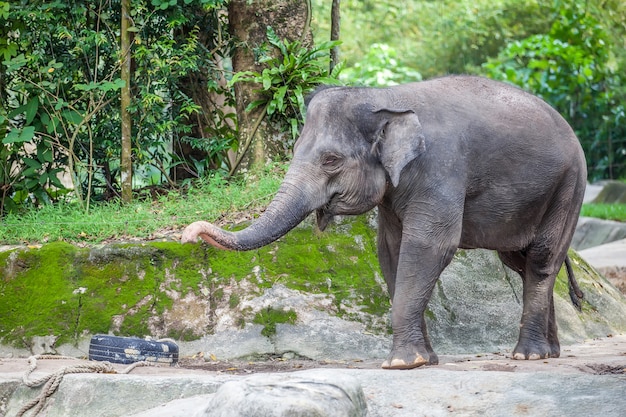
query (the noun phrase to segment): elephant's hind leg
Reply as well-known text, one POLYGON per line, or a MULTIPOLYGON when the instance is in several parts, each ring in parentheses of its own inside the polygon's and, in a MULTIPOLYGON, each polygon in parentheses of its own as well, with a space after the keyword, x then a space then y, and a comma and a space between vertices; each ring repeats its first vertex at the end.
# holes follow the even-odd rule
POLYGON ((564 262, 577 222, 586 182, 585 172, 575 169, 563 175, 562 182, 554 194, 542 220, 537 229, 533 240, 523 253, 527 259, 523 269, 523 312, 521 321, 519 341, 513 352, 513 359, 537 359, 560 356, 560 351, 554 305, 554 286, 556 277, 564 262))
POLYGON ((519 273, 523 282, 523 292, 524 308, 521 323, 519 340, 511 356, 515 359, 541 359, 551 357, 558 357, 560 353, 560 347, 558 339, 553 298, 553 289, 556 272, 551 272, 551 269, 541 266, 545 262, 532 254, 528 256, 526 251, 516 251, 512 252, 498 252, 503 263, 513 270, 519 273))

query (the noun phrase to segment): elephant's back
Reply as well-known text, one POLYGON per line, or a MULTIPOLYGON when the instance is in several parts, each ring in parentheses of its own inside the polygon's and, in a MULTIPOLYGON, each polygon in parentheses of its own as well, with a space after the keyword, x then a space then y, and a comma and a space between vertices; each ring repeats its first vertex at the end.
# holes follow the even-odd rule
POLYGON ((410 106, 415 110, 423 126, 427 140, 441 142, 441 150, 454 149, 461 151, 473 158, 504 156, 512 152, 541 159, 553 159, 555 164, 582 156, 582 148, 571 127, 557 111, 541 99, 511 85, 481 77, 469 76, 447 76, 417 83, 409 84, 401 93, 411 102, 410 106))
POLYGON ((412 84, 403 93, 412 104, 423 126, 428 158, 424 159, 422 168, 430 172, 439 171, 441 179, 455 178, 469 197, 483 195, 486 201, 494 201, 508 193, 517 193, 539 196, 549 192, 559 179, 566 176, 577 182, 586 181, 586 165, 582 148, 572 129, 559 113, 541 99, 513 86, 484 78, 469 76, 450 76, 412 84))

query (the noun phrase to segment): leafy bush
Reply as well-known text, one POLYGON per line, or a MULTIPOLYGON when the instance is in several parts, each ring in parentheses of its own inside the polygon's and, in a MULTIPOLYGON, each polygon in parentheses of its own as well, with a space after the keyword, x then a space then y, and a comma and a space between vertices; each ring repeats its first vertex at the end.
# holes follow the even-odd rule
POLYGON ((351 84, 367 86, 387 86, 394 85, 406 82, 420 81, 422 77, 420 73, 399 61, 397 51, 388 44, 372 44, 363 60, 356 62, 353 66, 345 68, 341 75, 341 79, 351 84))
POLYGON ((535 35, 511 43, 501 51, 497 58, 491 59, 483 66, 489 76, 513 83, 540 96, 555 107, 571 124, 580 139, 586 154, 590 180, 626 177, 626 125, 624 121, 626 114, 626 92, 621 74, 616 71, 610 38, 596 17, 585 9, 585 5, 573 1, 561 6, 557 17, 548 33, 535 35))

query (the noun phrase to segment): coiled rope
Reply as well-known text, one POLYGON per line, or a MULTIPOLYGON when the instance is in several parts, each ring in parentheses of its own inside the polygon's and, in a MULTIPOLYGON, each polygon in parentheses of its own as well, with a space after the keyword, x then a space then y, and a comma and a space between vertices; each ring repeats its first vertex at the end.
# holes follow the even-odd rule
POLYGON ((31 416, 36 416, 42 411, 46 404, 48 398, 54 394, 66 374, 88 373, 127 374, 137 367, 146 366, 150 366, 153 364, 146 361, 136 362, 121 371, 115 370, 110 362, 91 362, 68 366, 64 367, 53 373, 38 379, 28 379, 37 367, 37 360, 41 359, 70 360, 74 360, 77 358, 52 355, 38 355, 29 357, 28 361, 29 367, 23 376, 22 381, 28 387, 35 388, 45 384, 37 397, 26 404, 17 412, 16 417, 22 417, 28 410, 33 409, 31 416))

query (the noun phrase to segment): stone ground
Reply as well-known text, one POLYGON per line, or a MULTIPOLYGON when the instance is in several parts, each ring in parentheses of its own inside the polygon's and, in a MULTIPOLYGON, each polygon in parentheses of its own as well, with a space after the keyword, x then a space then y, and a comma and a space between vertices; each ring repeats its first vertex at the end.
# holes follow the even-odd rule
MULTIPOLYGON (((622 416, 626 407, 626 335, 615 335, 563 348, 561 358, 536 361, 515 361, 500 353, 442 356, 439 365, 404 371, 387 371, 379 369, 379 362, 340 361, 268 360, 257 362, 236 361, 207 363, 199 359, 185 359, 176 367, 158 366, 134 369, 130 375, 66 375, 46 416, 78 415, 64 414, 63 404, 72 403, 84 404, 81 415, 93 417, 119 415, 188 417, 190 412, 205 407, 214 395, 211 385, 219 386, 228 381, 244 381, 252 377, 265 378, 277 371, 288 377, 307 376, 312 372, 322 372, 331 378, 352 377, 362 389, 367 405, 367 416, 396 417, 423 415, 434 416, 450 415, 465 416, 543 415, 556 416, 583 415, 622 416), (143 398, 139 402, 132 399, 167 386, 175 393, 174 401, 155 398, 152 403, 143 398), (204 385, 204 394, 194 393, 191 387, 204 385), (125 404, 125 413, 116 413, 115 404, 125 404), (103 411, 101 405, 108 401, 110 405, 103 411), (95 388, 95 381, 106 382, 95 388)), ((0 380, 19 380, 28 368, 27 359, 2 359, 0 363, 0 380)), ((37 378, 67 366, 87 361, 55 360, 40 360, 36 371, 31 378, 37 378)), ((14 415, 16 404, 9 403, 7 417, 14 415)), ((126 365, 114 365, 120 373, 126 365)), ((26 396, 33 397, 38 390, 34 390, 26 396)))
MULTIPOLYGON (((380 371, 384 373, 396 373, 417 372, 421 369, 461 371, 537 372, 544 371, 562 374, 581 373, 600 375, 622 375, 626 377, 626 335, 610 335, 605 338, 588 340, 583 343, 562 347, 560 358, 532 361, 520 361, 509 358, 507 352, 496 352, 466 355, 440 355, 440 364, 409 371, 380 371)), ((319 361, 297 358, 291 359, 266 357, 253 361, 238 360, 218 361, 208 361, 203 358, 191 358, 182 358, 176 366, 158 365, 136 368, 131 374, 136 375, 245 375, 269 372, 292 372, 316 368, 335 369, 380 370, 380 360, 361 360, 345 361, 323 360, 319 361)), ((28 366, 28 358, 0 358, 0 377, 8 379, 21 379, 28 366)), ((64 359, 43 359, 38 361, 34 378, 57 370, 63 367, 79 364, 89 363, 89 361, 64 359)), ((112 364, 115 369, 120 372, 128 365, 112 364)))

